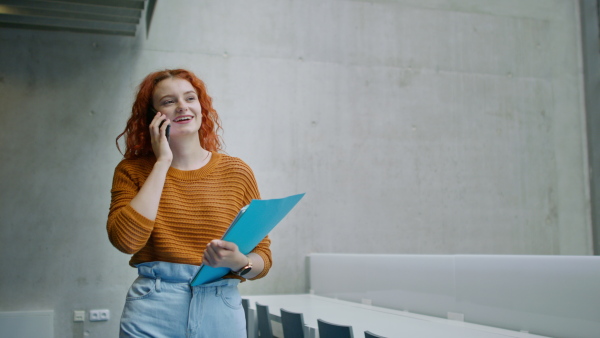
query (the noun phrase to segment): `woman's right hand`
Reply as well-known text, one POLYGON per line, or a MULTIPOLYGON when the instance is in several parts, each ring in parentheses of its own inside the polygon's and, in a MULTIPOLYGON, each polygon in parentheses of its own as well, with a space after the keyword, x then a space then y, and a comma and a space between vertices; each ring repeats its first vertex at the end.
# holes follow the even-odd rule
POLYGON ((151 140, 152 148, 158 162, 163 161, 170 163, 172 162, 173 156, 172 152, 165 134, 167 126, 170 124, 170 120, 165 117, 167 116, 159 112, 157 113, 151 122, 149 127, 150 131, 151 140), (161 125, 164 120, 164 122, 161 127, 161 125))

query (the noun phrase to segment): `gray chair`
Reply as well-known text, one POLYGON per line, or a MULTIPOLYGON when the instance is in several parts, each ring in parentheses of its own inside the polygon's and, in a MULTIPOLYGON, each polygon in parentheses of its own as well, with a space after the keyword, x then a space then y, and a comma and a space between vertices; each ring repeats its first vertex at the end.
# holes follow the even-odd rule
POLYGON ((270 319, 268 306, 262 305, 257 302, 256 305, 257 316, 258 326, 258 337, 263 338, 273 338, 272 328, 270 319))
POLYGON ((281 315, 281 322, 283 330, 283 338, 305 338, 304 331, 304 322, 302 313, 297 313, 288 311, 284 309, 280 309, 281 315))
POLYGON ((249 300, 244 298, 242 300, 242 305, 244 310, 246 323, 246 330, 248 336, 249 328, 249 300))
POLYGON ((321 319, 317 319, 318 324, 319 338, 353 338, 353 332, 351 326, 340 325, 328 322, 321 319))
POLYGON ((375 334, 369 331, 365 331, 364 334, 365 334, 365 338, 386 338, 386 337, 375 334))

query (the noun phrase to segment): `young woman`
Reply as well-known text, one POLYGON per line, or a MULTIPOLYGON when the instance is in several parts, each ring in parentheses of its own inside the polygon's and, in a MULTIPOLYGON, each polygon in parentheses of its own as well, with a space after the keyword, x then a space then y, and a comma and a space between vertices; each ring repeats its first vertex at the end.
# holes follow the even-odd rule
POLYGON ((217 133, 220 128, 219 118, 206 91, 205 84, 191 72, 182 68, 151 73, 141 83, 125 131, 116 138, 124 136, 126 145, 124 158, 115 169, 107 227, 109 239, 116 248, 125 253, 132 254, 130 265, 137 268, 139 275, 128 292, 121 320, 120 337, 246 337, 245 318, 237 286, 240 281, 265 277, 271 266, 270 240, 267 236, 249 255, 242 254, 234 243, 219 240, 240 209, 260 196, 252 170, 242 160, 220 153, 221 143, 217 133), (191 287, 190 282, 202 264, 214 267, 227 267, 232 271, 221 280, 197 287, 191 287))

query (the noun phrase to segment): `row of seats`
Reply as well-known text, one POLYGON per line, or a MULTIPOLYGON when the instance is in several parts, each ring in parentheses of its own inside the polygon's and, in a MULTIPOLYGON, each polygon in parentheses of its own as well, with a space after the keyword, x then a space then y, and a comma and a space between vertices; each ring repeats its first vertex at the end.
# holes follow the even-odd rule
MULTIPOLYGON (((280 309, 282 329, 283 329, 283 338, 306 338, 305 335, 303 314, 280 309)), ((328 322, 318 318, 318 330, 320 338, 353 338, 353 333, 352 326, 341 325, 328 322)), ((258 337, 265 338, 274 338, 272 329, 268 306, 256 302, 256 307, 258 326, 258 337)), ((368 331, 364 331, 365 338, 386 338, 368 331)), ((248 313, 249 301, 243 298, 242 302, 246 315, 246 321, 248 321, 248 313)))

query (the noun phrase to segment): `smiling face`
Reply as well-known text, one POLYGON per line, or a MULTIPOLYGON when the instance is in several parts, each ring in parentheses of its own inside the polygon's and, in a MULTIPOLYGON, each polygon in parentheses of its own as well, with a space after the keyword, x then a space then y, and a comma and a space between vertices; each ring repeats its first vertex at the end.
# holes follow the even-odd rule
POLYGON ((166 115, 167 118, 171 120, 171 136, 175 136, 183 134, 192 133, 197 134, 200 128, 202 119, 202 114, 201 107, 197 92, 190 82, 184 79, 175 77, 164 79, 156 85, 153 96, 153 105, 156 110, 166 115))

